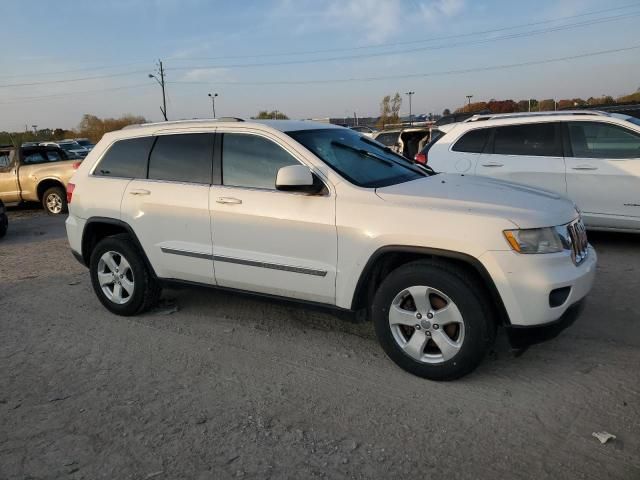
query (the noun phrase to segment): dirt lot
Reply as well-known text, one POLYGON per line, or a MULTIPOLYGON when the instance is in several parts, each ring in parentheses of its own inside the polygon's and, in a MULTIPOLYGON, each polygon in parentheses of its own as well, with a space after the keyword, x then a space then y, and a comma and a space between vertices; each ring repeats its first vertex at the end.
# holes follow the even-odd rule
POLYGON ((496 350, 474 374, 454 383, 436 383, 415 378, 396 368, 379 349, 370 324, 354 324, 299 307, 202 289, 164 292, 165 308, 133 319, 109 315, 93 294, 87 271, 72 258, 66 246, 63 218, 50 218, 37 210, 11 210, 9 234, 0 244, 0 478, 216 479, 221 478, 433 478, 640 479, 640 251, 637 237, 616 235, 591 235, 601 258, 597 283, 581 319, 558 338, 515 357, 500 338, 496 350), (603 446, 591 434, 602 429, 618 437, 603 446))

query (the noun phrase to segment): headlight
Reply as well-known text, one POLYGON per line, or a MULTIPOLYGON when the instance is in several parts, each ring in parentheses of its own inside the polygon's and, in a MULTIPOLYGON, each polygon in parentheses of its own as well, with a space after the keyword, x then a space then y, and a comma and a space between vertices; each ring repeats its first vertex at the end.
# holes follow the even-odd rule
POLYGON ((512 248, 519 253, 526 254, 533 254, 556 253, 560 252, 569 247, 558 227, 546 227, 548 228, 504 230, 503 234, 512 248))

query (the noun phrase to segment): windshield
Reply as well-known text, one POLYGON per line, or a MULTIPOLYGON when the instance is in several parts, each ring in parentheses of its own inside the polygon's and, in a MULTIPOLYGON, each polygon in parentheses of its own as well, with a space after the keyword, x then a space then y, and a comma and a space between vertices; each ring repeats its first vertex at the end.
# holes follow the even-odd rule
POLYGON ((372 188, 377 188, 405 182, 428 176, 430 174, 383 146, 349 129, 319 129, 287 132, 287 134, 303 145, 342 176, 357 186, 372 188))
POLYGON ((88 146, 93 144, 88 140, 77 140, 77 143, 82 146, 88 146))
POLYGON ((618 114, 614 113, 611 116, 625 120, 635 125, 640 126, 640 119, 632 116, 622 114, 618 114))

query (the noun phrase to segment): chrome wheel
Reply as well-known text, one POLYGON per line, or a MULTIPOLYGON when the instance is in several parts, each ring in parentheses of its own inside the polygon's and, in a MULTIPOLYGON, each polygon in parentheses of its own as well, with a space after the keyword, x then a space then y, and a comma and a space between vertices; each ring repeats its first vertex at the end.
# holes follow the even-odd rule
POLYGON ((59 193, 55 192, 50 192, 47 196, 45 200, 46 207, 51 213, 58 214, 62 212, 63 208, 63 201, 59 193))
POLYGON ((98 264, 97 273, 98 281, 102 290, 105 295, 111 302, 122 305, 128 302, 132 297, 135 288, 134 281, 133 272, 129 263, 123 255, 114 251, 108 251, 101 256, 98 264))
POLYGON ((434 364, 446 362, 455 356, 460 350, 464 341, 465 327, 464 320, 460 311, 453 301, 441 291, 427 286, 413 286, 403 290, 396 295, 389 310, 389 325, 394 339, 398 345, 408 356, 421 363, 434 364))

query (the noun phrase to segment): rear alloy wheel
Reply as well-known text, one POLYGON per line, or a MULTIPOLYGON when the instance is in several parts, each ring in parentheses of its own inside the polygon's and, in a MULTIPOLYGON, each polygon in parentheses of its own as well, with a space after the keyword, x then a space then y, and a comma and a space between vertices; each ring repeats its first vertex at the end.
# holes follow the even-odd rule
POLYGON ((49 215, 56 215, 68 212, 67 211, 66 191, 61 187, 53 187, 46 190, 42 198, 43 206, 49 215))
POLYGON ((468 275, 465 271, 454 266, 433 261, 417 261, 402 266, 391 272, 379 287, 375 295, 371 313, 375 326, 377 337, 388 356, 403 369, 416 375, 434 380, 450 380, 461 377, 476 368, 493 341, 495 333, 495 325, 491 318, 490 309, 483 296, 483 291, 468 275))
POLYGON ((90 272, 93 288, 100 301, 107 309, 116 314, 126 316, 135 315, 143 312, 154 306, 160 297, 161 289, 145 262, 143 255, 137 247, 133 244, 128 234, 119 234, 102 239, 93 250, 90 261, 90 272))

